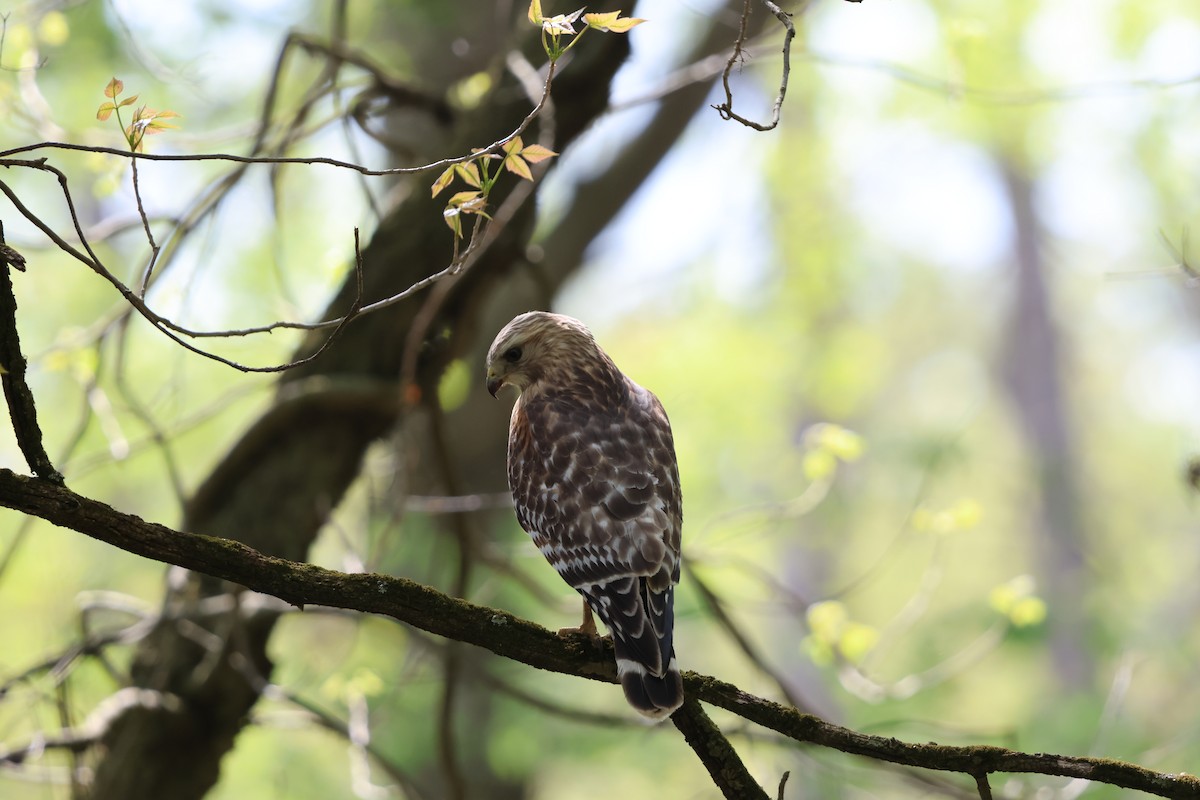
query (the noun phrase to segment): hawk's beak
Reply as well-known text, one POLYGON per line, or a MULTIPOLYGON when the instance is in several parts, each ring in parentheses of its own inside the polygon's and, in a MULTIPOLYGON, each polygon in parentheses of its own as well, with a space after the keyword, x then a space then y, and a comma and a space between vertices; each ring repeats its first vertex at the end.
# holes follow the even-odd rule
POLYGON ((503 383, 501 378, 490 375, 487 377, 486 386, 487 390, 492 397, 495 398, 503 383))

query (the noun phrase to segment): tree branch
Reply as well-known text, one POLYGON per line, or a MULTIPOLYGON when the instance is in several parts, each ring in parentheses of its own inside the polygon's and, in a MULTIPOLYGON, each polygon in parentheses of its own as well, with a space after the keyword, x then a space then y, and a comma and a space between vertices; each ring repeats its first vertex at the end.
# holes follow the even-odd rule
POLYGON ((24 272, 25 262, 23 257, 5 244, 2 221, 0 223, 0 378, 17 442, 30 468, 38 477, 61 484, 63 479, 51 462, 43 443, 43 437, 37 418, 34 397, 25 380, 27 362, 21 351, 16 320, 17 307, 11 279, 10 266, 24 272))
POLYGON ((689 695, 685 699, 683 706, 672 715, 671 720, 704 765, 713 781, 721 790, 726 800, 769 800, 768 795, 749 773, 739 756, 714 722, 707 715, 698 701, 689 695))
POLYGON ((733 111, 733 97, 729 82, 730 74, 735 64, 742 60, 751 8, 751 0, 746 0, 741 18, 738 38, 735 43, 733 52, 728 59, 722 75, 722 82, 726 98, 725 103, 713 106, 724 120, 732 120, 758 131, 771 131, 779 124, 782 106, 786 95, 790 73, 790 56, 792 42, 796 34, 792 16, 770 0, 760 0, 763 4, 779 21, 785 28, 784 44, 782 50, 783 62, 780 86, 772 108, 772 117, 769 123, 759 123, 739 115, 733 111))
MULTIPOLYGON (((454 598, 412 580, 376 574, 348 574, 265 555, 239 542, 176 530, 129 515, 49 481, 0 470, 0 505, 50 522, 145 557, 205 573, 284 600, 296 606, 321 605, 385 615, 433 634, 482 647, 496 654, 541 669, 612 683, 617 682, 610 641, 600 650, 584 635, 561 637, 540 626, 503 611, 454 598)), ((1200 798, 1200 779, 1185 773, 1161 773, 1130 763, 1110 759, 1021 752, 989 745, 957 746, 912 743, 860 733, 745 692, 717 678, 686 671, 683 679, 690 702, 702 700, 794 740, 895 764, 964 774, 982 785, 990 773, 1027 773, 1085 779, 1168 798, 1200 798)), ((675 721, 689 741, 709 741, 708 754, 698 751, 707 766, 722 765, 713 776, 728 797, 748 795, 728 793, 737 780, 749 791, 757 784, 731 761, 714 735, 721 734, 696 704, 675 721)))

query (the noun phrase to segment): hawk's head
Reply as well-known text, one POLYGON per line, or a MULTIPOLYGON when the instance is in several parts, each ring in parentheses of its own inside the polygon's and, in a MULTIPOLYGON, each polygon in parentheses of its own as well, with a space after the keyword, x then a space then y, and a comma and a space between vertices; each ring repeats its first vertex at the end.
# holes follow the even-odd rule
POLYGON ((534 311, 517 316, 498 333, 489 350, 487 358, 487 389, 494 397, 505 384, 515 386, 520 392, 544 382, 565 383, 575 371, 584 370, 602 354, 591 333, 584 324, 571 317, 546 312, 534 311))

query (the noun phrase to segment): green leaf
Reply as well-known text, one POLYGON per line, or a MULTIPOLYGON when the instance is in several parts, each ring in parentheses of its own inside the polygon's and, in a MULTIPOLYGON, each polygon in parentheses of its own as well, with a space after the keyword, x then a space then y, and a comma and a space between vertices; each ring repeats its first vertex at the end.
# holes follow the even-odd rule
POLYGON ((124 87, 122 81, 115 77, 113 77, 104 89, 104 95, 110 99, 114 98, 122 92, 124 87))
POLYGON ((455 359, 446 367, 438 384, 438 400, 443 411, 451 411, 461 406, 467 399, 472 383, 472 374, 465 360, 461 359, 455 359))
POLYGON ((540 0, 531 0, 530 6, 528 12, 528 20, 535 25, 541 25, 543 20, 542 8, 540 0))

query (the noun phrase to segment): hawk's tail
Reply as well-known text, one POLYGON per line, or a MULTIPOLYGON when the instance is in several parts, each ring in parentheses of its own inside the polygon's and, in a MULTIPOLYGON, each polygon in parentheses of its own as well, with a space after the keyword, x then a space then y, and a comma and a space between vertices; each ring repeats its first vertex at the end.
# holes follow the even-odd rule
POLYGON ((627 701, 638 713, 655 720, 664 719, 683 704, 683 684, 673 651, 663 675, 654 675, 641 663, 635 660, 627 653, 620 638, 614 636, 618 675, 627 701))
POLYGON ((606 583, 578 587, 588 603, 612 633, 618 676, 629 704, 641 714, 654 720, 663 720, 683 704, 683 686, 673 647, 673 607, 674 587, 670 583, 662 590, 652 590, 646 577, 630 575, 606 583))

